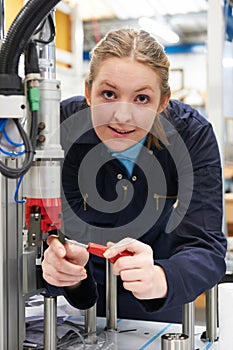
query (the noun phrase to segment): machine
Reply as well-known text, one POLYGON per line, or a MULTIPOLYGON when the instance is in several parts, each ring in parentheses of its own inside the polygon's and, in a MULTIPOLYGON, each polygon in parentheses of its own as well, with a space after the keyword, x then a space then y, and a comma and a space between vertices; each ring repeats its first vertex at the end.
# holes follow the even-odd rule
MULTIPOLYGON (((60 101, 60 82, 55 79, 55 46, 54 42, 55 30, 53 9, 60 0, 29 0, 14 20, 6 36, 4 36, 4 2, 1 0, 1 24, 0 77, 0 174, 1 202, 0 206, 1 222, 0 236, 1 262, 0 300, 2 306, 0 312, 0 350, 23 349, 25 333, 24 306, 25 300, 34 293, 43 292, 43 287, 40 283, 40 266, 43 253, 43 242, 50 230, 62 228, 60 189, 60 162, 63 157, 63 152, 61 148, 59 127, 60 121, 59 105, 60 101), (18 72, 20 64, 24 66, 24 76, 20 77, 18 72)), ((48 298, 45 303, 50 311, 55 312, 55 298, 48 298)), ((56 338, 51 332, 51 321, 45 324, 50 328, 51 339, 56 338)), ((46 349, 55 349, 57 344, 52 345, 45 345, 46 349)), ((45 328, 45 341, 50 344, 51 340, 46 338, 45 328)), ((47 321, 51 315, 46 316, 47 321)))

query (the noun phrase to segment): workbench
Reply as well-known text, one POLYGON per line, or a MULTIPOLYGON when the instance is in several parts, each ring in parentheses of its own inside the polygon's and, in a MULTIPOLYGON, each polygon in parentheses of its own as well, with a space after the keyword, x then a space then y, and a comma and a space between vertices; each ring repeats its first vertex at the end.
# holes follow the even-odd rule
MULTIPOLYGON (((57 304, 57 332, 58 339, 64 339, 63 336, 70 330, 77 331, 73 333, 74 337, 74 345, 65 347, 65 350, 79 350, 83 349, 88 350, 151 350, 161 350, 161 335, 168 333, 182 333, 182 324, 163 323, 148 321, 117 319, 117 330, 106 330, 107 318, 99 317, 94 317, 94 321, 96 333, 87 337, 84 335, 87 330, 86 326, 85 311, 78 310, 67 303, 64 297, 59 296, 57 304), (84 347, 82 340, 86 343, 84 347)), ((43 344, 43 331, 44 311, 43 298, 35 296, 29 303, 30 307, 26 307, 26 323, 32 321, 32 330, 38 329, 38 333, 32 333, 26 339, 33 343, 43 344), (38 334, 42 337, 40 340, 38 334)), ((195 326, 194 335, 195 333, 195 349, 204 350, 210 349, 213 350, 218 350, 218 342, 209 342, 201 340, 201 336, 206 329, 204 326, 195 326)), ((28 348, 31 349, 37 349, 36 345, 28 348)))
MULTIPOLYGON (((104 331, 106 323, 106 318, 97 318, 97 334, 100 340, 100 344, 87 344, 85 348, 89 350, 95 349, 112 350, 161 350, 161 335, 168 333, 182 333, 182 325, 178 324, 150 322, 151 321, 142 321, 118 319, 118 327, 117 331, 104 331), (101 343, 101 339, 103 339, 106 337, 105 343, 101 343)), ((203 342, 200 338, 205 328, 201 326, 195 326, 195 349, 204 350, 210 349, 213 350, 218 350, 218 342, 213 343, 209 342, 203 342)), ((67 350, 83 349, 83 345, 80 344, 69 348, 67 350)), ((81 319, 71 316, 69 321, 80 323, 81 319)))

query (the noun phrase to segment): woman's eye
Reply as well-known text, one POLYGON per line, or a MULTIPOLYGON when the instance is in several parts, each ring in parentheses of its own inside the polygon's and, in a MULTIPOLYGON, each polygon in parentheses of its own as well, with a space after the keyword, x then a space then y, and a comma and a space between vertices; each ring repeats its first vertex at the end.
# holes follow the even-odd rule
POLYGON ((108 99, 112 99, 115 98, 115 94, 111 91, 104 91, 103 94, 104 98, 108 99))
POLYGON ((138 103, 142 103, 143 104, 148 102, 149 101, 149 97, 145 95, 141 95, 137 96, 136 100, 138 103))

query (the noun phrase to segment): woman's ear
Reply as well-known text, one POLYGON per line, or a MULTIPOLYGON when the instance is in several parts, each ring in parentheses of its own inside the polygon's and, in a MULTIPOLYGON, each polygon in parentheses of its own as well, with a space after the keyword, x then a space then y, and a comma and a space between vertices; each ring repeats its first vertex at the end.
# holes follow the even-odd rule
POLYGON ((91 104, 91 100, 90 95, 91 95, 89 83, 88 85, 87 81, 85 81, 85 97, 88 105, 90 106, 91 104))
POLYGON ((169 93, 161 98, 160 106, 159 107, 157 112, 160 113, 164 110, 165 110, 168 104, 170 99, 171 94, 169 91, 169 93))

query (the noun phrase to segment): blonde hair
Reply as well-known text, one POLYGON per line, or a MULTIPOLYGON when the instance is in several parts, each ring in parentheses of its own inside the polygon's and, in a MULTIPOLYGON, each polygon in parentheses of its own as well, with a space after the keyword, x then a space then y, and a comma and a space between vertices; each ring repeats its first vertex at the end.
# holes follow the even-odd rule
MULTIPOLYGON (((119 29, 108 32, 104 38, 92 49, 90 56, 90 66, 89 73, 86 79, 90 89, 91 89, 93 81, 95 80, 99 68, 103 61, 111 57, 116 57, 120 58, 127 57, 132 57, 137 61, 146 65, 147 65, 155 71, 160 78, 161 101, 162 103, 164 97, 170 96, 169 75, 169 71, 170 63, 162 45, 154 37, 144 30, 138 30, 130 28, 122 28, 124 29, 119 29)), ((158 138, 162 141, 163 144, 169 144, 160 120, 159 115, 155 119, 153 127, 153 132, 156 132, 157 137, 151 134, 150 133, 147 142, 149 148, 153 142, 157 147, 161 148, 158 138)))

